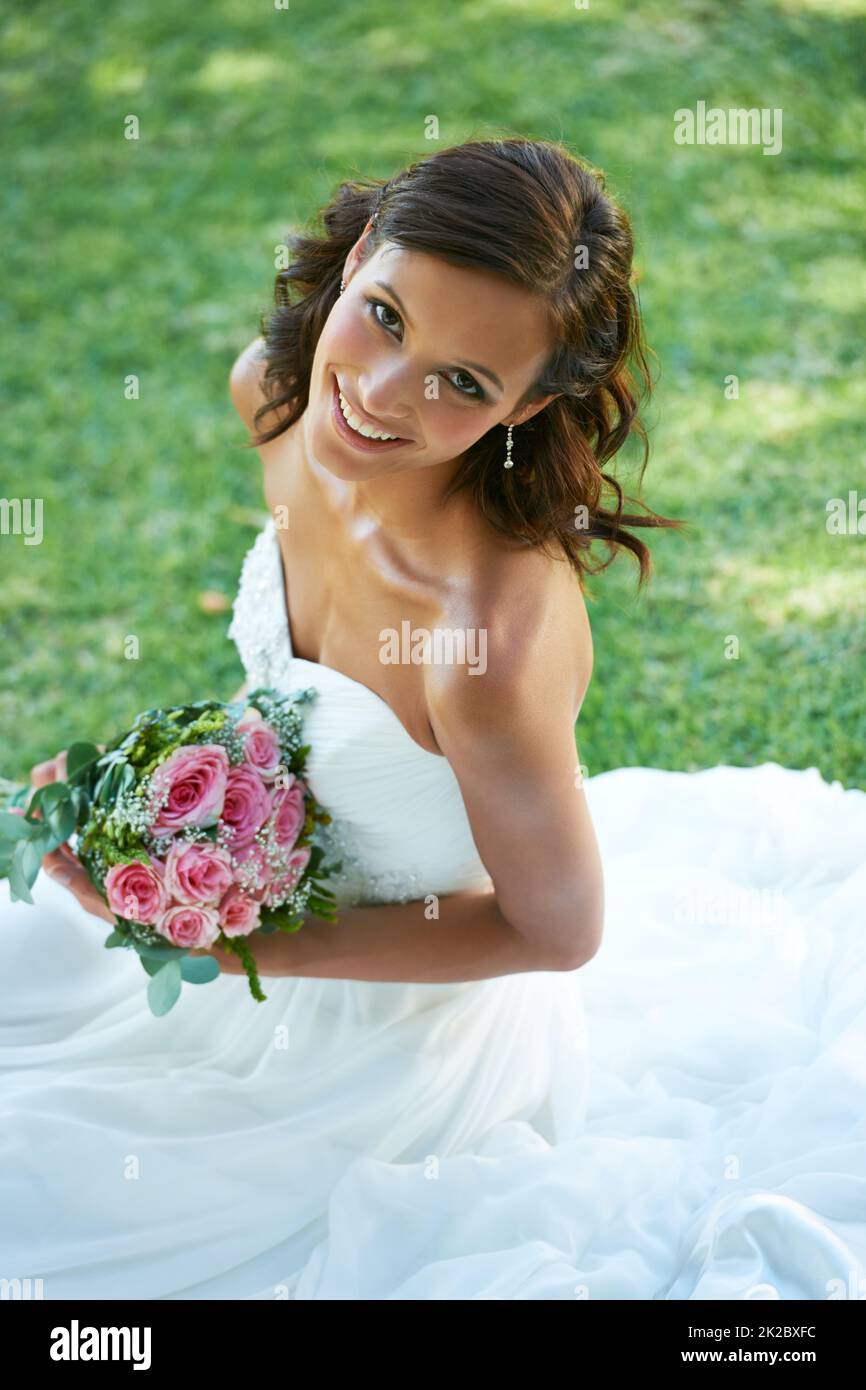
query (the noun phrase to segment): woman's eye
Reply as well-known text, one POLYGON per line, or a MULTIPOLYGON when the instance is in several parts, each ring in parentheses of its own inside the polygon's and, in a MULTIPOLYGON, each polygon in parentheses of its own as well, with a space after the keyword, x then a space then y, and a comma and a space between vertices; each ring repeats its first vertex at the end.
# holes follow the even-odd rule
POLYGON ((452 382, 461 393, 465 395, 471 395, 480 400, 484 399, 484 394, 483 390, 469 373, 463 371, 459 371, 453 374, 459 377, 464 377, 470 383, 471 391, 459 386, 452 382))
POLYGON ((377 312, 379 308, 384 309, 387 313, 393 314, 398 324, 400 320, 399 315, 391 306, 384 302, 375 299, 371 299, 367 302, 372 306, 374 314, 378 321, 383 326, 390 329, 395 324, 388 324, 384 322, 377 312))
MULTIPOLYGON (((485 392, 469 373, 459 370, 451 375, 446 374, 446 378, 461 395, 481 401, 486 399, 485 392), (452 377, 463 377, 469 384, 469 389, 456 384, 452 377)), ((400 315, 390 305, 375 298, 369 298, 367 302, 377 322, 389 332, 397 325, 385 322, 377 310, 381 309, 393 316, 398 325, 400 321, 400 315)))

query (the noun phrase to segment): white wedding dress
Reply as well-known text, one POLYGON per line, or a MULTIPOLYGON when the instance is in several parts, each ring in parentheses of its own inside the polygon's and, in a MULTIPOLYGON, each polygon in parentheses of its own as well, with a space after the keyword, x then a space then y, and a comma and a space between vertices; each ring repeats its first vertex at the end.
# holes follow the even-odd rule
MULTIPOLYGON (((586 968, 437 985, 264 978, 267 1003, 253 1001, 244 975, 188 986, 169 1015, 153 1018, 137 958, 102 947, 109 928, 41 873, 30 905, 12 902, 0 883, 0 1277, 37 1281, 44 1299, 701 1299, 866 1297, 866 793, 770 763, 687 774, 629 767, 587 779, 586 790, 605 865, 607 912, 603 947, 586 968)), ((384 901, 452 893, 487 880, 448 761, 420 748, 380 696, 342 673, 292 655, 277 535, 270 520, 246 557, 230 629, 250 682, 318 692, 305 713, 310 787, 335 818, 330 843, 345 857, 339 901, 384 901)))

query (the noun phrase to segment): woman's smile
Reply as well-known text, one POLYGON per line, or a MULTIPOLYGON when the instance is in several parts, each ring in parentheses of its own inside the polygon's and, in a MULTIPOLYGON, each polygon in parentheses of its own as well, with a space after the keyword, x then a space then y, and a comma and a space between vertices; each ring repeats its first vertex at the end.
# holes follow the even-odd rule
POLYGON ((412 441, 403 437, 396 437, 392 439, 372 437, 361 433, 346 417, 347 413, 352 420, 365 428, 381 428, 369 422, 369 417, 362 417, 342 394, 336 376, 332 376, 331 392, 332 398, 331 415, 334 426, 338 434, 351 446, 364 452, 384 452, 399 448, 412 441), (344 411, 341 399, 346 402, 344 411))

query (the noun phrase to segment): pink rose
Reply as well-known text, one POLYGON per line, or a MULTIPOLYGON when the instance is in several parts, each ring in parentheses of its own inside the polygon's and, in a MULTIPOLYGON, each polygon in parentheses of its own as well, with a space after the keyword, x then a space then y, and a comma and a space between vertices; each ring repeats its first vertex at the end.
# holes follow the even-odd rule
POLYGON ((216 908, 181 904, 169 908, 156 922, 156 930, 175 946, 193 949, 207 947, 218 937, 220 929, 216 908))
POLYGON ((312 847, 308 845, 294 849, 288 857, 288 869, 283 875, 274 878, 272 882, 266 886, 264 899, 265 905, 272 907, 278 906, 284 899, 288 898, 297 885, 311 857, 312 847))
POLYGON ((206 841, 188 843, 176 840, 170 848, 165 864, 165 881, 168 892, 175 902, 181 904, 216 904, 233 881, 231 860, 227 850, 206 841))
POLYGON ((265 853, 258 843, 254 842, 233 857, 235 882, 244 894, 258 901, 262 900, 267 885, 273 877, 272 870, 265 853))
POLYGON ((269 817, 271 810, 270 796, 260 774, 248 764, 230 767, 221 818, 224 823, 235 830, 229 841, 232 851, 244 848, 253 842, 256 833, 269 817))
POLYGON ((273 781, 281 765, 281 754, 279 737, 275 729, 260 717, 256 719, 245 719, 237 725, 236 732, 244 736, 244 756, 266 781, 273 781))
POLYGON ((273 794, 274 831, 277 843, 284 848, 292 848, 303 829, 306 814, 305 809, 303 787, 297 778, 292 776, 287 786, 276 790, 273 794))
POLYGON ((146 925, 154 924, 167 907, 169 899, 164 880, 164 864, 158 859, 148 856, 148 862, 137 861, 133 863, 113 865, 106 875, 105 886, 109 907, 117 916, 146 925))
POLYGON ((258 927, 260 919, 260 904, 246 896, 236 885, 232 885, 219 903, 219 921, 225 935, 229 937, 247 935, 258 927))
POLYGON ((168 788, 168 801, 158 812, 153 828, 154 835, 167 835, 187 825, 200 826, 213 825, 222 812, 230 764, 225 748, 218 744, 180 746, 153 773, 152 786, 158 801, 168 788))

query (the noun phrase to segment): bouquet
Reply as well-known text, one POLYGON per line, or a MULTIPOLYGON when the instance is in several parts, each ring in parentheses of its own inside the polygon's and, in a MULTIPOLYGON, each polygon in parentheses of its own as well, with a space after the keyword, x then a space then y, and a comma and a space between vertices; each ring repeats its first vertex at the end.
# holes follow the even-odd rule
POLYGON ((291 697, 261 686, 239 703, 204 701, 140 713, 129 731, 102 748, 90 743, 73 743, 67 753, 67 780, 32 789, 7 783, 6 810, 0 812, 0 876, 9 878, 11 898, 28 902, 44 855, 67 840, 118 921, 104 945, 135 950, 148 977, 147 998, 154 1016, 166 1014, 178 1000, 183 982, 205 984, 221 973, 215 956, 191 956, 189 952, 217 944, 240 957, 255 1000, 264 1000, 253 954, 246 939, 253 932, 298 931, 305 913, 336 921, 336 898, 324 881, 342 865, 323 865, 324 850, 313 842, 316 826, 332 821, 305 784, 303 773, 310 745, 303 745, 301 705, 316 693, 302 690, 291 697))

